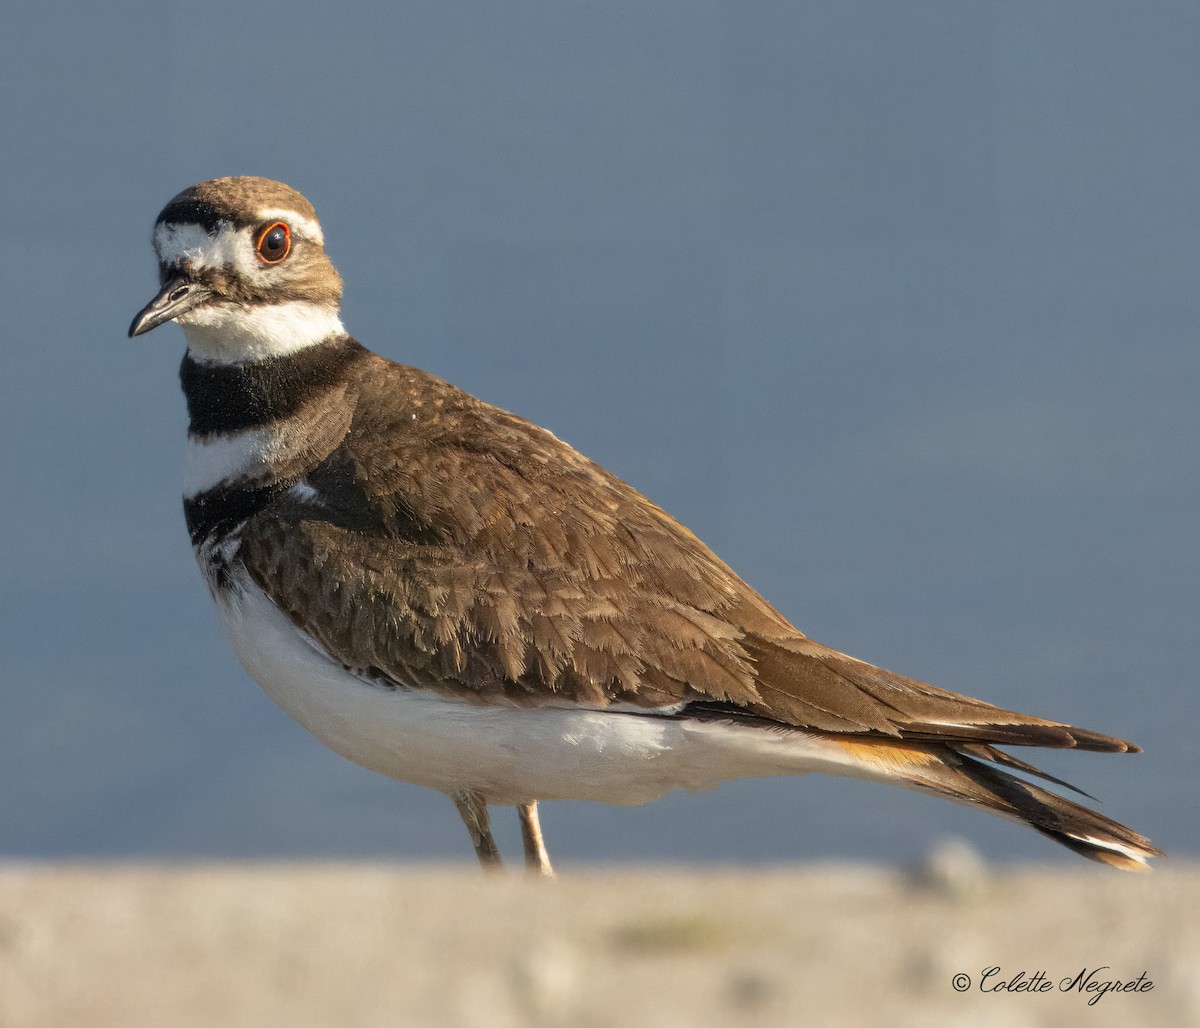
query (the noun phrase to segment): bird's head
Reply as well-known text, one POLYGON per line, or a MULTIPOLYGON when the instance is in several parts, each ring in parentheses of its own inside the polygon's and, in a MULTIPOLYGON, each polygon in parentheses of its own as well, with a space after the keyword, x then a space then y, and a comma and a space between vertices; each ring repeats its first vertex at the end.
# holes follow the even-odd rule
POLYGON ((153 240, 158 259, 160 291, 134 318, 128 332, 132 338, 169 321, 178 321, 187 336, 190 353, 197 359, 237 363, 276 357, 345 333, 338 315, 342 291, 341 279, 325 252, 323 234, 314 209, 303 195, 282 183, 259 177, 226 177, 198 184, 176 195, 157 217, 153 240))

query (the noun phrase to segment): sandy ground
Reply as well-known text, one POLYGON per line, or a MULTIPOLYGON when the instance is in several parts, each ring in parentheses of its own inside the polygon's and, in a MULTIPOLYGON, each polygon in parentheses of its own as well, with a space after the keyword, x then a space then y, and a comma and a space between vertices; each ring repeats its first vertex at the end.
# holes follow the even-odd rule
POLYGON ((1130 875, 1101 869, 988 871, 953 853, 924 877, 876 868, 672 869, 571 870, 548 882, 514 872, 484 876, 474 868, 369 864, 11 865, 0 867, 0 1024, 7 1026, 521 1026, 887 1025, 891 1026, 1200 1025, 1200 866, 1167 862, 1153 875, 1130 875), (1140 992, 1100 994, 1061 991, 1061 982, 1098 967, 1092 982, 1142 980, 1140 992), (1043 992, 998 991, 1018 974, 1049 983, 1043 992))

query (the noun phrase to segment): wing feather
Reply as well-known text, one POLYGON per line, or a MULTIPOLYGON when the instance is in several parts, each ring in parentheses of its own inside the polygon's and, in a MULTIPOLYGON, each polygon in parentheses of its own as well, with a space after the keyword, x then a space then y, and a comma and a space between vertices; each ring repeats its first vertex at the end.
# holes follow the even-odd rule
POLYGON ((794 728, 985 746, 992 743, 1133 750, 1121 740, 1000 708, 883 670, 823 646, 805 637, 685 528, 649 500, 542 429, 415 370, 375 358, 355 365, 350 399, 357 407, 339 449, 306 474, 318 498, 300 505, 282 497, 243 526, 241 558, 255 581, 298 625, 342 664, 386 681, 483 700, 531 704, 568 701, 600 707, 620 703, 653 709, 691 707, 695 715, 755 718, 794 728))

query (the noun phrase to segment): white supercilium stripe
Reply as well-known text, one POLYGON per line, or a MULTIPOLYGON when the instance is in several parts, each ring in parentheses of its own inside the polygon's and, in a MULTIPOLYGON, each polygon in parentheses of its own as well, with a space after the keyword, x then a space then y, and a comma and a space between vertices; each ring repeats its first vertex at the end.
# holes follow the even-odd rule
POLYGON ((319 244, 323 244, 324 240, 322 229, 316 221, 303 216, 294 211, 280 208, 268 208, 259 211, 259 216, 262 222, 279 221, 285 221, 294 233, 311 240, 319 244))
POLYGON ((269 477, 272 465, 290 455, 292 451, 285 446, 279 432, 271 427, 245 430, 235 434, 214 436, 206 439, 199 439, 189 435, 184 459, 184 497, 191 499, 208 490, 235 480, 248 478, 259 479, 269 477))
MULTIPOLYGON (((161 263, 171 265, 189 262, 193 267, 218 269, 232 267, 247 277, 261 268, 254 251, 254 235, 258 228, 236 228, 227 223, 221 224, 217 231, 211 233, 202 226, 194 223, 168 223, 158 224, 154 231, 154 247, 161 263)), ((323 244, 323 234, 318 222, 285 209, 267 209, 259 212, 263 222, 285 221, 296 235, 319 245, 323 244)))
POLYGON ((185 332, 190 353, 197 360, 221 363, 246 363, 290 354, 335 336, 345 335, 345 330, 336 310, 327 306, 298 301, 279 304, 246 306, 214 303, 202 305, 176 319, 185 332))

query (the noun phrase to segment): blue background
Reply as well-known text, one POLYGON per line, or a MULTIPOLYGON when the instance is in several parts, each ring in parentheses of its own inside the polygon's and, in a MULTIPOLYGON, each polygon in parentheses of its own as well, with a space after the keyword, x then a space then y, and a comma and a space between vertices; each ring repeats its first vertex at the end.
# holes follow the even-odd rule
MULTIPOLYGON (((192 561, 178 499, 185 414, 175 375, 183 338, 173 326, 131 342, 124 329, 156 287, 149 232, 157 211, 181 187, 222 174, 257 174, 286 180, 315 202, 346 285, 345 323, 363 343, 545 425, 674 512, 811 636, 866 659, 971 695, 1134 739, 1148 751, 1133 757, 1049 753, 1041 763, 1106 800, 1103 809, 1178 854, 1197 854, 1197 522, 1200 119, 1200 9, 1191 3, 755 2, 428 2, 328 7, 313 2, 85 5, 18 2, 8 4, 0 50, 0 290, 4 303, 0 468, 0 853, 12 856, 378 855, 469 860, 466 834, 445 798, 369 775, 328 752, 273 707, 234 662, 192 561)), ((898 789, 819 778, 745 782, 632 810, 561 802, 542 812, 558 860, 912 858, 942 834, 962 834, 995 858, 1061 859, 1055 847, 1012 825, 898 789)), ((516 817, 501 811, 509 848, 516 817)))

